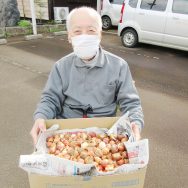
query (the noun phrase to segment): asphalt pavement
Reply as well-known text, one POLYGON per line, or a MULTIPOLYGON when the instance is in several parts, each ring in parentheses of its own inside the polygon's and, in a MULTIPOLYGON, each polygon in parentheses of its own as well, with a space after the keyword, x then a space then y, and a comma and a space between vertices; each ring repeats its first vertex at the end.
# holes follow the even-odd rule
MULTIPOLYGON (((181 51, 142 44, 133 49, 127 49, 122 46, 120 38, 115 35, 103 33, 102 47, 107 50, 125 59, 129 65, 141 98, 145 116, 145 126, 142 132, 142 138, 149 138, 150 159, 147 171, 144 188, 188 188, 188 181, 187 177, 188 169, 188 107, 188 53, 181 51)), ((29 132, 33 124, 32 114, 40 98, 41 92, 44 86, 51 68, 54 63, 59 59, 72 51, 71 46, 67 40, 67 35, 58 37, 46 36, 42 40, 25 41, 21 38, 13 38, 9 39, 7 45, 0 46, 0 120, 1 118, 0 145, 1 150, 0 155, 0 188, 29 188, 27 173, 18 168, 19 155, 24 154, 29 154, 33 152, 33 147, 29 132)))

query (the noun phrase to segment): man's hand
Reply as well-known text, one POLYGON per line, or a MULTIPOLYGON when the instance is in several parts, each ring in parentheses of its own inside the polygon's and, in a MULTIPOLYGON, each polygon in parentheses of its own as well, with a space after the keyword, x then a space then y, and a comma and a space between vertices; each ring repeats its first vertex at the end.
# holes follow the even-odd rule
POLYGON ((30 136, 31 135, 33 139, 34 145, 36 145, 38 137, 39 132, 42 131, 46 131, 46 127, 45 120, 43 119, 37 119, 34 124, 30 132, 30 136))
POLYGON ((131 124, 132 128, 136 141, 140 140, 141 138, 140 131, 138 125, 136 123, 132 122, 131 124))

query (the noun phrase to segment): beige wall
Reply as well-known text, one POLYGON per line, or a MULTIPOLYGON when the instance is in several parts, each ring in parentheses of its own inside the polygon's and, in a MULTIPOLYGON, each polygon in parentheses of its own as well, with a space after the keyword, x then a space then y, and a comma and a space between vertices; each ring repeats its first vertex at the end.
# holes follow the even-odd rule
MULTIPOLYGON (((36 18, 39 19, 49 20, 48 7, 48 0, 34 0, 35 4, 35 6, 36 18)), ((25 17, 30 18, 31 18, 30 3, 30 1, 28 0, 17 0, 18 6, 18 8, 20 12, 20 16, 23 17, 24 17, 24 13, 25 13, 25 17)))

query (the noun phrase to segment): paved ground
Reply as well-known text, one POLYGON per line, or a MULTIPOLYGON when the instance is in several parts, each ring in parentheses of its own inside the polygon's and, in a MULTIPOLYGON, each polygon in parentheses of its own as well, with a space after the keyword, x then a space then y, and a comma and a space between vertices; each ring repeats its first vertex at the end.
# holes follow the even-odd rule
MULTIPOLYGON (((149 138, 150 148, 150 159, 147 172, 145 184, 145 188, 188 188, 188 183, 187 175, 188 171, 188 139, 187 135, 188 129, 188 99, 188 53, 180 51, 146 45, 141 45, 137 48, 133 49, 127 49, 122 46, 119 38, 115 35, 104 34, 102 45, 105 49, 110 51, 122 57, 128 61, 137 87, 141 97, 145 116, 145 127, 142 133, 142 138, 149 138)), ((0 107, 1 129, 0 136, 1 140, 0 145, 1 150, 0 155, 0 188, 27 188, 29 187, 26 173, 18 168, 19 154, 28 154, 33 151, 32 142, 28 134, 33 124, 32 114, 39 99, 42 88, 43 88, 50 70, 55 61, 71 51, 71 47, 66 40, 66 36, 53 38, 49 37, 44 38, 46 39, 27 42, 17 38, 10 39, 7 45, 0 47, 0 107)))

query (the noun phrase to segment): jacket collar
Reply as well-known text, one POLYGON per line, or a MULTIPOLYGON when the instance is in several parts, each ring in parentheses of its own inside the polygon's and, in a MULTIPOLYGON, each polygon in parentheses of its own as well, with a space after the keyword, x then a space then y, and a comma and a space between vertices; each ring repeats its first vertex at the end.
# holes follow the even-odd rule
MULTIPOLYGON (((94 60, 93 58, 90 63, 94 63, 94 61, 96 62, 94 66, 92 67, 101 67, 99 68, 103 67, 104 63, 104 54, 102 49, 101 46, 100 46, 98 51, 95 57, 94 56, 94 60)), ((86 63, 78 57, 76 55, 75 58, 75 66, 78 67, 88 67, 86 63)))

